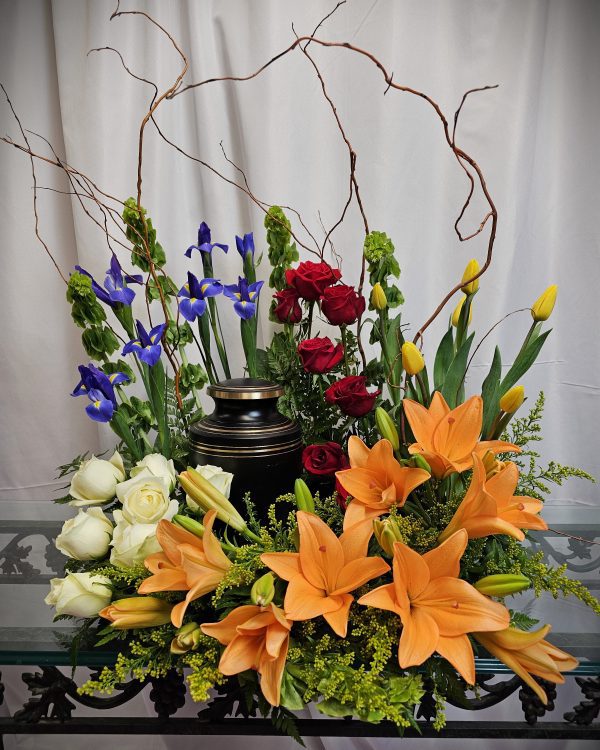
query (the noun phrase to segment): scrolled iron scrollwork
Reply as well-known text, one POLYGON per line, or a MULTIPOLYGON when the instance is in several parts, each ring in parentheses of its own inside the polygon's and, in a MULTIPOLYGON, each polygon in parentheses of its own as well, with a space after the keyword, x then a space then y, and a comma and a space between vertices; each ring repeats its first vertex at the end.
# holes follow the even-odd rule
POLYGON ((586 699, 575 706, 572 712, 567 712, 564 716, 565 722, 574 723, 580 725, 590 725, 598 716, 600 712, 600 677, 596 676, 595 677, 583 678, 576 677, 576 681, 583 693, 586 699))

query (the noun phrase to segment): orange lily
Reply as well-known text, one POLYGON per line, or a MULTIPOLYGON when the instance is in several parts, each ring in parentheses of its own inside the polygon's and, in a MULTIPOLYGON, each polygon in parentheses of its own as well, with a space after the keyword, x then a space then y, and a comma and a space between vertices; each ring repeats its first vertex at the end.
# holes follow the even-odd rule
POLYGON ((217 513, 212 509, 204 517, 204 536, 200 538, 168 521, 162 520, 158 525, 156 536, 163 551, 147 557, 143 564, 154 574, 145 579, 138 588, 138 593, 145 594, 160 591, 188 591, 185 600, 174 606, 171 615, 171 621, 175 627, 181 627, 187 606, 194 600, 216 589, 232 565, 212 531, 212 527, 217 513))
POLYGON ((100 617, 109 620, 113 629, 128 629, 150 627, 166 624, 170 621, 171 611, 171 605, 164 600, 153 597, 130 597, 114 601, 98 613, 100 617))
POLYGON ((370 450, 359 437, 350 436, 348 450, 351 469, 336 472, 337 478, 342 486, 353 498, 346 511, 344 521, 345 530, 359 522, 376 518, 389 510, 391 506, 402 506, 411 492, 430 478, 430 474, 422 469, 403 467, 394 457, 392 445, 387 439, 382 439, 370 450))
POLYGON ((299 534, 299 552, 265 553, 261 555, 262 562, 284 580, 289 581, 284 602, 285 615, 289 620, 296 621, 308 620, 322 615, 339 637, 346 637, 349 609, 354 597, 349 593, 374 578, 388 571, 389 567, 381 557, 366 557, 368 544, 373 531, 371 520, 357 524, 344 532, 339 539, 327 525, 314 514, 298 510, 297 515, 299 534))
POLYGON ((476 394, 454 409, 450 409, 441 393, 435 392, 429 409, 414 401, 404 398, 404 412, 417 442, 409 446, 409 453, 414 454, 421 454, 429 464, 435 478, 442 479, 455 472, 461 472, 472 467, 472 453, 482 457, 488 450, 494 454, 507 451, 520 452, 518 447, 507 442, 496 440, 479 442, 482 427, 483 409, 483 399, 476 394))
POLYGON ((233 675, 248 669, 255 669, 261 676, 261 689, 266 699, 274 706, 279 706, 281 682, 289 645, 289 636, 292 623, 280 608, 272 603, 265 607, 251 605, 241 606, 235 609, 220 622, 202 624, 201 629, 205 634, 215 638, 226 647, 220 659, 219 670, 225 675, 233 675))
POLYGON ((510 618, 508 609, 484 596, 468 583, 458 578, 461 557, 469 540, 466 531, 461 529, 445 542, 422 556, 401 542, 394 543, 393 583, 382 586, 361 597, 358 603, 394 612, 400 617, 403 626, 399 644, 398 659, 401 668, 420 665, 436 652, 449 661, 470 685, 475 683, 474 655, 467 634, 473 631, 492 631, 507 628, 510 618))
POLYGON ((511 627, 497 632, 474 633, 474 637, 483 645, 486 650, 509 667, 536 693, 543 703, 547 705, 547 696, 541 686, 532 678, 532 674, 554 683, 564 683, 564 677, 559 673, 577 668, 578 660, 544 640, 550 629, 550 625, 546 625, 536 631, 526 632, 511 627))
POLYGON ((518 480, 518 470, 515 464, 511 462, 504 464, 500 471, 487 479, 484 463, 477 455, 473 454, 473 474, 470 486, 449 524, 439 537, 439 541, 444 541, 458 529, 465 528, 470 539, 478 538, 494 534, 506 534, 521 541, 525 538, 522 529, 548 529, 545 521, 537 515, 543 507, 542 501, 526 496, 513 496, 518 480))

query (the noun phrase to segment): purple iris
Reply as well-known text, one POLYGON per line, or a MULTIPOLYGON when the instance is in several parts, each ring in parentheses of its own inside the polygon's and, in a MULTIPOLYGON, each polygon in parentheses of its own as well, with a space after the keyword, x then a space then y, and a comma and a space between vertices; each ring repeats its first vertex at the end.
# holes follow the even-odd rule
POLYGON ((75 266, 76 270, 90 278, 92 283, 92 289, 98 299, 111 307, 118 303, 130 306, 135 296, 134 291, 125 286, 125 283, 143 284, 143 280, 141 275, 136 275, 124 274, 116 256, 113 252, 109 269, 107 270, 103 288, 95 281, 91 274, 80 266, 75 266))
POLYGON ((228 245, 217 243, 211 243, 211 230, 205 222, 202 222, 198 230, 198 241, 196 245, 192 245, 186 250, 185 255, 190 258, 194 249, 211 254, 213 247, 220 247, 226 254, 228 250, 228 245))
POLYGON ((223 291, 226 296, 234 300, 234 310, 242 319, 247 320, 253 317, 256 312, 256 302, 262 286, 265 282, 261 281, 249 284, 246 278, 238 277, 238 284, 225 285, 223 291))
POLYGON ((159 359, 162 351, 160 341, 166 327, 165 323, 156 326, 147 332, 140 321, 136 319, 136 326, 138 338, 128 342, 122 350, 122 354, 135 353, 140 359, 151 367, 155 365, 159 359))
POLYGON ((130 380, 128 376, 119 372, 108 375, 90 363, 89 367, 81 365, 78 367, 81 379, 71 394, 73 396, 87 395, 91 402, 86 408, 86 412, 94 421, 103 422, 110 422, 117 404, 114 386, 130 380))
POLYGON ((253 236, 252 232, 244 235, 243 240, 240 236, 236 236, 236 243, 237 249, 243 260, 245 260, 247 255, 250 254, 253 259, 255 250, 253 236))
POLYGON ((192 273, 188 272, 188 282, 181 289, 178 294, 178 297, 182 298, 179 303, 179 308, 183 316, 187 321, 191 322, 204 314, 207 305, 206 298, 215 296, 219 294, 223 291, 223 286, 218 280, 211 278, 205 278, 199 281, 192 273))

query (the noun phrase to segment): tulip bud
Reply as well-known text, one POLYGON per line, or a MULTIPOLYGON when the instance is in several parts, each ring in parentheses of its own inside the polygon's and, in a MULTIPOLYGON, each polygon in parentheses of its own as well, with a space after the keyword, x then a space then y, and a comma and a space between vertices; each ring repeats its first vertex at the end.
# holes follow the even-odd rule
MULTIPOLYGON (((459 302, 456 307, 453 313, 451 318, 451 322, 452 326, 457 327, 459 322, 461 311, 466 298, 467 297, 463 297, 459 302)), ((472 306, 469 310, 468 323, 469 326, 472 321, 472 306)))
POLYGON ((425 368, 425 363, 421 353, 414 343, 410 342, 405 342, 402 346, 401 352, 402 356, 402 364, 405 371, 411 376, 419 373, 425 368))
POLYGON ((501 410, 508 414, 511 414, 517 411, 522 404, 525 398, 525 394, 524 387, 520 385, 517 385, 508 390, 501 398, 499 404, 501 410))
POLYGON ((183 654, 196 649, 198 645, 200 636, 202 632, 199 626, 196 622, 191 622, 184 625, 176 631, 175 638, 171 641, 170 651, 174 654, 183 654))
POLYGON ((431 474, 432 470, 430 466, 427 461, 420 454, 416 454, 412 456, 411 460, 415 467, 422 469, 426 471, 431 474))
POLYGON ((386 308, 388 304, 385 292, 383 288, 379 282, 375 282, 377 283, 373 286, 370 298, 371 303, 374 309, 378 310, 382 310, 386 308))
POLYGON ((110 621, 112 629, 129 629, 151 627, 165 624, 171 621, 172 604, 162 599, 149 596, 141 596, 121 599, 113 602, 98 613, 102 617, 110 621))
POLYGON ((399 541, 404 541, 403 537, 396 521, 391 517, 382 521, 378 519, 374 520, 373 524, 375 536, 381 548, 388 556, 393 557, 394 551, 394 544, 399 541))
POLYGON ((175 524, 183 528, 201 539, 204 534, 204 526, 199 522, 189 517, 177 514, 172 519, 175 524))
POLYGON ((535 302, 532 307, 531 311, 533 320, 537 322, 547 320, 550 316, 553 310, 556 301, 558 285, 550 285, 535 302))
MULTIPOLYGON (((462 277, 462 282, 466 282, 478 273, 480 269, 479 262, 475 259, 471 259, 468 263, 462 277)), ((479 287, 479 278, 469 283, 464 284, 461 288, 464 294, 470 295, 475 293, 479 287)))
POLYGON ((524 576, 519 574, 496 574, 482 578, 473 585, 479 592, 487 596, 502 597, 524 591, 530 587, 530 580, 524 576))
POLYGON ((377 407, 375 411, 375 417, 378 430, 383 439, 387 439, 391 444, 394 451, 399 450, 399 437, 397 429, 389 414, 381 407, 377 407))
POLYGON ((260 578, 256 580, 251 589, 250 597, 253 604, 263 607, 267 606, 272 602, 275 593, 274 582, 274 578, 273 574, 269 572, 264 575, 260 578))
POLYGON ((314 513, 314 501, 311 493, 306 483, 300 478, 295 480, 294 491, 298 509, 308 512, 314 513))

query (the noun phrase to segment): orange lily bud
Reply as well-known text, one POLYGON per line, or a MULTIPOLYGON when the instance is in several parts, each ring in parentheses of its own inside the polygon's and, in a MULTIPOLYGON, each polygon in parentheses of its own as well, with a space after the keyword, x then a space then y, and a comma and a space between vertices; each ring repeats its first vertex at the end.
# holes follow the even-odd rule
POLYGON ((375 537, 383 551, 391 558, 394 552, 394 544, 399 541, 405 541, 396 522, 393 518, 389 517, 382 521, 378 519, 374 520, 373 524, 375 537))
POLYGON ((422 469, 426 471, 431 474, 432 472, 431 466, 429 464, 420 454, 416 454, 412 456, 411 460, 415 467, 422 469))
POLYGON ((154 597, 142 596, 127 598, 115 601, 99 612, 100 616, 110 621, 111 625, 114 629, 128 629, 158 626, 170 622, 172 606, 168 601, 154 597))
POLYGON ((382 310, 386 308, 388 304, 385 292, 379 281, 373 286, 370 298, 371 303, 374 309, 378 310, 382 310))
POLYGON ((512 574, 497 574, 484 577, 475 583, 474 587, 481 593, 488 596, 503 597, 523 591, 529 588, 531 584, 529 579, 522 575, 512 574))
MULTIPOLYGON (((480 268, 478 261, 475 259, 471 259, 468 263, 462 277, 462 281, 466 282, 479 272, 480 268)), ((461 288, 462 292, 469 295, 475 293, 479 287, 479 279, 475 279, 475 280, 465 284, 461 288)))
POLYGON ((294 488, 294 492, 296 499, 298 509, 314 513, 314 501, 310 490, 305 482, 300 478, 295 480, 294 488))
POLYGON ((511 414, 517 411, 524 401, 525 395, 524 387, 520 385, 517 385, 508 390, 501 398, 499 404, 501 410, 508 414, 511 414))
POLYGON ((199 522, 189 517, 177 514, 173 517, 172 521, 186 530, 198 537, 202 538, 204 534, 204 526, 199 522))
POLYGON ((415 344, 411 342, 405 342, 402 346, 401 352, 402 356, 402 364, 405 371, 411 376, 419 373, 424 369, 425 365, 424 359, 421 353, 415 344))
POLYGON ((170 652, 176 654, 184 654, 191 650, 196 650, 202 632, 199 626, 196 622, 190 622, 178 629, 175 638, 171 641, 170 652))
POLYGON ((275 595, 274 580, 273 574, 269 572, 264 575, 260 578, 256 580, 252 587, 250 595, 252 604, 264 607, 268 606, 272 601, 275 595))
MULTIPOLYGON (((466 298, 467 297, 463 297, 459 302, 456 307, 453 313, 451 318, 451 322, 452 326, 457 327, 458 325, 461 311, 466 298)), ((469 310, 468 325, 470 325, 472 321, 472 306, 469 310)))
POLYGON ((375 411, 375 416, 377 427, 382 438, 389 440, 394 451, 399 450, 399 437, 397 429, 389 414, 381 407, 377 407, 375 411))
POLYGON ((190 467, 179 475, 179 481, 185 491, 204 511, 215 510, 218 518, 238 531, 244 533, 247 529, 245 521, 228 499, 194 468, 190 467))
POLYGON ((550 316, 553 310, 556 300, 558 287, 555 285, 550 285, 534 303, 531 309, 533 320, 537 322, 547 320, 550 316))

